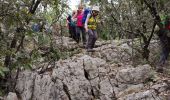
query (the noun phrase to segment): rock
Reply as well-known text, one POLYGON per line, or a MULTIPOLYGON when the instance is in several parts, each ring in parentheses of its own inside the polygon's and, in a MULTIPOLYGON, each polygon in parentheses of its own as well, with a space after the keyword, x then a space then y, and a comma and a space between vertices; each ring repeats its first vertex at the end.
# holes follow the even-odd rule
POLYGON ((51 78, 48 74, 46 75, 39 75, 36 73, 32 73, 29 71, 25 71, 21 73, 20 72, 19 77, 17 82, 16 91, 20 94, 21 100, 57 100, 55 99, 60 100, 68 100, 68 98, 66 94, 63 89, 63 85, 61 81, 56 79, 54 83, 51 78))
POLYGON ((48 75, 42 75, 44 76, 38 75, 36 76, 35 81, 34 89, 32 97, 33 100, 56 100, 54 99, 60 100, 64 99, 65 100, 69 100, 69 99, 66 94, 63 88, 63 84, 60 80, 52 81, 51 77, 47 74, 48 75))
POLYGON ((60 79, 67 87, 71 98, 74 99, 88 100, 92 98, 92 97, 97 98, 104 98, 108 100, 112 98, 114 98, 114 92, 108 76, 109 76, 110 71, 111 71, 109 66, 106 63, 106 61, 99 58, 93 58, 87 55, 83 55, 85 56, 80 57, 77 59, 72 60, 72 62, 69 61, 71 60, 66 60, 58 63, 57 66, 58 66, 57 68, 53 70, 53 74, 52 75, 53 79, 60 79))
MULTIPOLYGON (((86 53, 86 50, 79 48, 81 53, 75 55, 64 60, 61 59, 53 64, 56 66, 49 65, 46 63, 39 64, 39 66, 34 66, 39 68, 38 70, 34 70, 33 72, 29 71, 24 71, 20 72, 17 80, 16 91, 21 98, 21 100, 160 100, 165 100, 161 94, 165 95, 170 92, 167 92, 168 88, 168 84, 164 84, 164 81, 159 78, 156 79, 152 82, 148 81, 148 79, 152 78, 152 71, 150 65, 141 65, 134 68, 131 64, 131 56, 132 50, 129 44, 131 45, 131 40, 126 40, 126 39, 120 42, 116 40, 111 43, 110 41, 106 42, 104 41, 102 42, 98 41, 94 49, 97 51, 90 53, 86 53), (45 67, 41 66, 45 65, 45 67)), ((57 47, 65 49, 75 49, 78 47, 75 42, 70 39, 66 37, 56 37, 56 43, 57 47)))
POLYGON ((79 59, 75 59, 75 61, 70 62, 70 60, 67 60, 57 63, 58 68, 57 66, 57 68, 53 70, 53 74, 52 75, 53 79, 60 79, 63 83, 63 85, 64 83, 66 88, 67 86, 67 91, 69 94, 71 98, 71 99, 76 100, 82 99, 83 100, 87 100, 92 98, 91 93, 91 87, 89 81, 86 79, 84 70, 83 65, 83 60, 89 57, 90 56, 85 56, 81 57, 79 59))
POLYGON ((93 79, 97 77, 99 77, 99 73, 101 75, 103 72, 105 76, 109 71, 109 67, 106 65, 106 61, 99 58, 93 58, 89 56, 88 57, 87 55, 82 57, 79 59, 83 59, 83 64, 85 65, 83 65, 85 70, 88 74, 89 76, 88 77, 89 79, 93 79))
POLYGON ((163 84, 156 84, 151 87, 151 88, 156 90, 161 93, 162 92, 166 91, 167 89, 168 91, 168 85, 165 83, 161 83, 163 84))
POLYGON ((30 100, 33 94, 34 80, 35 82, 36 73, 34 73, 30 71, 22 71, 24 72, 21 72, 20 71, 19 76, 17 80, 16 91, 20 94, 22 98, 20 99, 25 100, 30 100))
POLYGON ((124 63, 126 62, 130 62, 131 52, 132 54, 131 50, 132 51, 130 47, 128 46, 126 45, 128 44, 123 44, 119 46, 118 46, 114 44, 105 44, 107 45, 102 45, 102 46, 95 49, 97 52, 95 52, 94 56, 95 54, 95 56, 103 59, 107 61, 108 62, 113 62, 117 63, 124 62, 124 63))
POLYGON ((78 46, 75 41, 68 37, 63 37, 65 36, 61 37, 56 37, 55 41, 56 39, 56 47, 58 48, 60 48, 69 49, 67 50, 77 48, 78 46))
MULTIPOLYGON (((102 95, 103 93, 105 97, 108 98, 107 100, 110 98, 111 98, 115 97, 114 93, 113 95, 114 92, 111 84, 109 80, 110 79, 105 78, 107 79, 103 80, 99 83, 100 87, 100 92, 102 95)), ((110 99, 110 100, 111 100, 112 99, 110 99)))
POLYGON ((117 81, 121 83, 132 84, 137 84, 147 81, 147 79, 151 77, 152 76, 151 71, 151 66, 147 65, 142 65, 144 66, 139 66, 135 68, 129 68, 123 69, 118 72, 116 76, 117 81))
POLYGON ((7 100, 19 100, 16 94, 16 93, 9 92, 6 98, 4 99, 7 100))
POLYGON ((123 97, 118 98, 118 100, 166 100, 164 98, 158 95, 157 94, 154 90, 148 90, 146 91, 135 93, 130 94, 123 97))
POLYGON ((120 92, 116 93, 116 97, 123 97, 129 94, 131 94, 139 91, 143 89, 141 88, 144 88, 144 85, 143 84, 139 84, 137 85, 133 85, 127 86, 127 88, 126 89, 122 89, 120 92))

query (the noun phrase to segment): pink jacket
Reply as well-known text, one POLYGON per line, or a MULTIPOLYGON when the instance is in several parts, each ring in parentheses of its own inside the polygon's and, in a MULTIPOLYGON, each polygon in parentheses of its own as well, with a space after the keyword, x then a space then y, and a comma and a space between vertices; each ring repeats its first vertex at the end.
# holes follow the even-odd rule
POLYGON ((75 18, 77 18, 77 26, 82 27, 83 27, 82 21, 83 17, 83 12, 79 13, 78 12, 73 16, 73 20, 75 18))
POLYGON ((82 27, 83 26, 82 21, 83 17, 83 13, 81 13, 77 15, 77 26, 78 26, 82 27))

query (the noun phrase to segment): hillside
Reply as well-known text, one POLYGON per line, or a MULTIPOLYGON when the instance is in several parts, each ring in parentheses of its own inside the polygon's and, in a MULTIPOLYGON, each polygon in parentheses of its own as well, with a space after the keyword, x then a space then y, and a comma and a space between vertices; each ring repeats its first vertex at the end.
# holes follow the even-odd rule
MULTIPOLYGON (((111 41, 98 41, 95 50, 97 51, 90 53, 86 52, 85 50, 77 46, 77 51, 79 48, 79 53, 75 53, 72 57, 62 60, 56 61, 54 65, 48 65, 48 63, 41 64, 40 67, 34 69, 34 71, 26 70, 20 72, 17 80, 16 89, 17 96, 22 100, 166 100, 170 99, 170 89, 169 91, 170 83, 170 79, 168 75, 164 74, 156 73, 153 66, 146 64, 142 64, 133 66, 131 59, 131 54, 132 50, 127 44, 129 40, 115 40, 111 41)), ((63 43, 65 48, 75 48, 75 42, 64 36, 63 43)), ((9 93, 9 97, 13 95, 13 93, 9 93)), ((152 46, 157 45, 157 43, 153 43, 152 46)), ((13 99, 6 99, 9 100, 15 100, 13 99)), ((59 41, 56 42, 59 43, 59 41)))

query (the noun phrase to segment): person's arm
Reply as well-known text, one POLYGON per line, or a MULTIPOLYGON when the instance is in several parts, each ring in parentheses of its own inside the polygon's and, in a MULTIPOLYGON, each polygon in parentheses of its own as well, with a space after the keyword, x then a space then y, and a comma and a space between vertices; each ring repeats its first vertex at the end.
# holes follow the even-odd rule
POLYGON ((71 18, 69 15, 66 19, 66 27, 70 26, 68 25, 69 23, 69 16, 71 18))
POLYGON ((66 27, 69 27, 69 22, 67 18, 66 21, 66 27))
POLYGON ((85 29, 87 33, 88 31, 88 21, 91 15, 92 14, 88 14, 85 22, 85 29))
POLYGON ((76 12, 72 17, 71 19, 74 20, 75 20, 75 19, 77 16, 78 12, 76 12))

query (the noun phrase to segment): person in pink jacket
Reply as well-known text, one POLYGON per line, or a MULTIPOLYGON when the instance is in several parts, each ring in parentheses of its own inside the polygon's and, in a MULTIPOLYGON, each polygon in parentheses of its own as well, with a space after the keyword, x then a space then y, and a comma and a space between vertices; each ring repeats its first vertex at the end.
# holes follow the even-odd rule
POLYGON ((84 11, 83 10, 83 6, 81 5, 79 5, 78 9, 74 16, 72 18, 73 20, 77 20, 76 29, 76 35, 78 43, 79 43, 81 39, 80 36, 82 36, 83 45, 85 46, 86 44, 86 35, 83 23, 82 22, 84 11), (82 33, 81 35, 79 34, 82 33))

